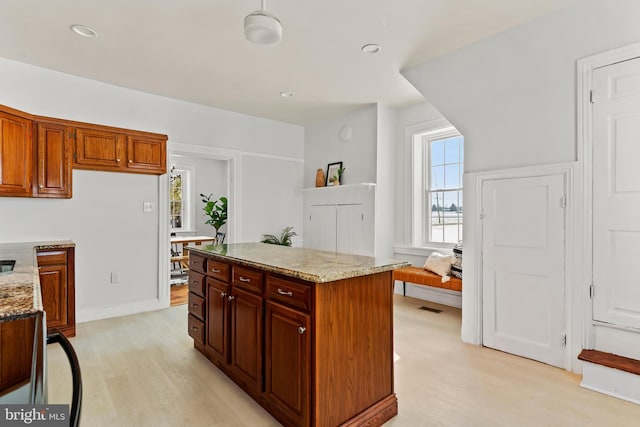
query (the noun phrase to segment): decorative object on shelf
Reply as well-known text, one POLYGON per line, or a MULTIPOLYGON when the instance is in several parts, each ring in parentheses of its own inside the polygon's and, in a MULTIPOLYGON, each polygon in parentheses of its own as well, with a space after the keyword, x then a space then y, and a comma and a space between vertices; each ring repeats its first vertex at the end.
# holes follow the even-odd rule
POLYGON ((219 230, 227 221, 227 205, 228 199, 225 197, 221 197, 217 200, 212 200, 211 198, 213 194, 207 196, 201 193, 202 201, 205 204, 203 208, 205 215, 210 218, 204 223, 213 226, 216 232, 216 238, 213 243, 222 243, 224 236, 222 238, 220 242, 218 242, 219 236, 219 230))
POLYGON ((335 186, 340 185, 340 179, 342 174, 346 168, 342 168, 342 162, 337 162, 328 164, 327 171, 326 182, 326 186, 333 185, 335 186))
POLYGON ((341 141, 346 143, 351 139, 352 135, 352 129, 350 125, 346 124, 340 128, 338 135, 340 140, 341 141))
POLYGON ((316 177, 315 186, 318 187, 324 187, 325 185, 325 176, 324 172, 322 168, 318 168, 316 173, 316 177))
POLYGON ((264 234, 263 237, 262 243, 272 244, 286 246, 291 246, 292 242, 291 238, 298 235, 293 231, 293 227, 285 227, 279 237, 269 234, 264 234))

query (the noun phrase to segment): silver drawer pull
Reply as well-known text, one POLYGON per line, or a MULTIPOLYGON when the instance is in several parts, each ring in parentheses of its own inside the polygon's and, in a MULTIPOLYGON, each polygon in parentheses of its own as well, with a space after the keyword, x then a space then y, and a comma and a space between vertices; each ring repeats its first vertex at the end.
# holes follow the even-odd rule
POLYGON ((302 326, 300 326, 299 328, 298 326, 298 331, 300 335, 304 334, 306 331, 306 327, 302 326))
POLYGON ((239 276, 239 280, 242 282, 249 283, 250 281, 250 279, 248 278, 244 278, 246 277, 239 276))
POLYGON ((191 306, 194 308, 198 308, 198 304, 194 303, 193 302, 191 306))
POLYGON ((219 273, 222 271, 219 269, 212 268, 210 271, 213 273, 219 273))
POLYGON ((193 286, 198 286, 199 284, 200 283, 196 281, 192 281, 191 284, 193 286))
POLYGON ((278 294, 287 296, 292 297, 293 295, 294 294, 290 291, 283 291, 282 289, 278 288, 277 290, 278 294))
POLYGON ((221 292, 220 296, 224 299, 227 295, 227 293, 225 292, 221 292))

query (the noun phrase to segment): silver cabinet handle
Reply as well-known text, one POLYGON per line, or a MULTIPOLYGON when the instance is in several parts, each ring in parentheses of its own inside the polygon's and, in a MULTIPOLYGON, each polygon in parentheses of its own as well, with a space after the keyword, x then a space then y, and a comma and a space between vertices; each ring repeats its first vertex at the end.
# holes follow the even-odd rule
POLYGON ((235 298, 235 296, 231 295, 228 296, 228 301, 230 301, 230 302, 234 300, 235 298))
POLYGON ((191 284, 192 286, 196 286, 200 284, 199 283, 198 281, 192 281, 191 284))
POLYGON ((283 291, 282 289, 278 288, 277 290, 278 294, 287 296, 292 297, 293 295, 294 294, 290 291, 283 291))
POLYGON ((190 305, 194 308, 198 308, 198 304, 194 303, 193 303, 190 305))
POLYGON ((210 272, 213 273, 219 273, 222 271, 219 269, 211 268, 210 272))
POLYGON ((220 296, 224 299, 227 295, 227 293, 225 292, 221 292, 220 296))
POLYGON ((248 283, 251 281, 249 280, 251 279, 240 276, 239 279, 242 282, 248 283))
POLYGON ((307 327, 302 326, 298 327, 298 333, 301 335, 305 333, 306 332, 306 328, 307 327))
POLYGON ((196 331, 198 331, 198 327, 194 326, 193 327, 192 325, 191 330, 196 331))

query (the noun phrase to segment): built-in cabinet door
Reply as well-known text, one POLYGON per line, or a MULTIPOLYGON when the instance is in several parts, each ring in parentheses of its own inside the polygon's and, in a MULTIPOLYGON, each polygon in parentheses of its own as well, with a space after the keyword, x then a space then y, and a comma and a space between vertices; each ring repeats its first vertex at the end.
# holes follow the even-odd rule
POLYGON ((33 173, 32 164, 33 164, 32 151, 33 144, 32 139, 32 121, 28 119, 2 112, 0 112, 0 194, 6 196, 31 196, 32 192, 32 177, 33 173))
POLYGON ((231 325, 231 369, 235 378, 246 385, 250 389, 260 392, 262 387, 262 355, 263 347, 262 343, 263 301, 262 297, 244 291, 234 287, 229 301, 232 320, 231 325))
POLYGON ((59 124, 45 123, 36 123, 36 130, 37 134, 35 180, 34 197, 43 197, 70 198, 72 194, 72 142, 73 128, 59 124))
POLYGON ((375 245, 373 233, 367 231, 373 229, 373 220, 372 215, 366 212, 363 204, 345 204, 337 206, 337 252, 369 256, 374 256, 374 249, 375 245))
POLYGON ((310 329, 310 315, 269 301, 266 305, 265 353, 266 385, 267 398, 270 406, 278 411, 291 420, 293 425, 305 426, 309 424, 310 386, 310 354, 311 350, 310 329))
POLYGON ((74 167, 80 169, 108 170, 117 171, 123 169, 126 154, 124 150, 126 138, 124 134, 102 130, 97 130, 80 128, 76 128, 75 139, 75 154, 74 167))
POLYGON ((127 136, 127 169, 131 171, 140 172, 156 173, 164 174, 166 171, 166 140, 161 138, 156 139, 148 137, 132 136, 127 136))
POLYGON ((207 336, 206 345, 211 351, 215 358, 224 364, 228 362, 229 328, 228 300, 229 294, 229 285, 208 277, 206 278, 207 288, 207 312, 206 316, 207 322, 207 336))
POLYGON ((42 301, 44 310, 46 313, 47 329, 51 329, 68 325, 67 304, 67 264, 61 265, 41 266, 39 272, 40 283, 42 294, 42 301))
POLYGON ((305 218, 304 233, 304 243, 305 247, 313 249, 335 252, 337 248, 336 244, 337 240, 336 231, 337 224, 336 205, 316 205, 309 207, 307 217, 305 218))

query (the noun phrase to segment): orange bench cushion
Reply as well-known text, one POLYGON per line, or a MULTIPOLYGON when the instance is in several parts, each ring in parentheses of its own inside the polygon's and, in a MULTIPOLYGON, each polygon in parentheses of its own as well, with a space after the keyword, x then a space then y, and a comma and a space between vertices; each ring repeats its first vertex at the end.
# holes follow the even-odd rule
POLYGON ((405 267, 399 268, 393 271, 393 279, 396 280, 417 284, 458 291, 462 291, 462 280, 453 276, 448 282, 442 283, 442 277, 432 272, 426 270, 420 267, 408 266, 410 267, 405 267))

